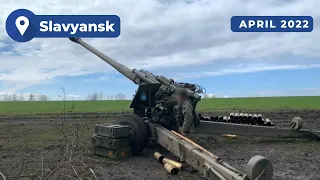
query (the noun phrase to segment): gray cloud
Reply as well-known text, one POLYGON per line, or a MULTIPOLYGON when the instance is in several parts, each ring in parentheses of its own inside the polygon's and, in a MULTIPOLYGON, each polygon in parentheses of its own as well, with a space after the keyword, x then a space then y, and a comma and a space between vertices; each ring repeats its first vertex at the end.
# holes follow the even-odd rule
MULTIPOLYGON (((111 57, 131 67, 151 69, 153 70, 171 67, 198 66, 202 64, 219 64, 218 72, 223 72, 231 61, 240 64, 245 63, 252 66, 263 63, 267 66, 273 67, 278 64, 283 64, 287 59, 283 60, 278 57, 289 56, 295 56, 304 57, 294 62, 303 65, 308 58, 320 58, 320 48, 317 44, 320 40, 319 31, 319 23, 314 23, 314 32, 308 33, 234 33, 230 31, 230 18, 235 15, 313 15, 315 22, 320 18, 320 12, 315 7, 320 6, 320 0, 298 1, 288 0, 284 1, 274 0, 265 1, 247 0, 220 0, 214 1, 210 0, 184 1, 145 0, 139 1, 119 0, 115 1, 89 0, 54 0, 50 1, 36 0, 32 3, 21 0, 14 0, 0 5, 0 47, 9 44, 11 48, 0 54, 0 81, 9 81, 16 82, 18 87, 24 81, 35 84, 54 79, 60 76, 73 76, 101 72, 114 72, 110 67, 78 45, 72 43, 67 39, 35 39, 26 43, 14 43, 8 40, 4 27, 5 19, 11 11, 23 7, 31 10, 36 14, 116 14, 120 16, 122 23, 122 29, 120 37, 116 39, 84 39, 88 42, 111 57)), ((291 62, 286 62, 288 66, 291 62)))

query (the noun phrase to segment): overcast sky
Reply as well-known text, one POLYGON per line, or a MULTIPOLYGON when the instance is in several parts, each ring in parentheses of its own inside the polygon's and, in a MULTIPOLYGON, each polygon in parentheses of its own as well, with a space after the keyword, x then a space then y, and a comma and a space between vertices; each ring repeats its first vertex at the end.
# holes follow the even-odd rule
POLYGON ((33 0, 32 2, 25 0, 11 0, 0 4, 0 94, 11 93, 39 93, 48 94, 52 99, 56 99, 61 92, 61 86, 65 87, 66 93, 78 99, 85 99, 87 94, 95 92, 103 92, 105 96, 121 92, 130 98, 137 87, 105 63, 80 46, 65 39, 34 39, 26 43, 16 43, 8 37, 5 28, 5 21, 8 15, 15 9, 26 8, 37 14, 117 14, 121 19, 121 35, 115 39, 82 39, 116 60, 132 68, 141 68, 182 81, 197 83, 206 88, 207 92, 222 97, 227 95, 231 97, 246 96, 307 95, 320 95, 320 35, 319 28, 320 8, 320 0, 270 0, 266 1, 248 0, 177 0, 173 1, 165 0, 113 0, 33 0), (314 19, 314 31, 310 33, 235 33, 230 30, 230 18, 236 15, 311 15, 314 19))

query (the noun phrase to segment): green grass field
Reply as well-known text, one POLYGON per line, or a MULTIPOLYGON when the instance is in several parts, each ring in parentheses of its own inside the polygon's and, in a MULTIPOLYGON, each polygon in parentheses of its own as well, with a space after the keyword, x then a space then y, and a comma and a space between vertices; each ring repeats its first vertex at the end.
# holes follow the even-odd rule
MULTIPOLYGON (((320 96, 309 96, 305 97, 265 97, 243 98, 224 98, 202 99, 199 103, 197 108, 199 111, 218 110, 227 110, 250 109, 316 109, 320 109, 320 96)), ((52 101, 34 102, 24 101, 22 102, 0 102, 0 114, 15 114, 38 113, 47 113, 64 112, 64 101, 52 101)), ((70 101, 66 101, 66 111, 70 111, 74 105, 73 112, 116 112, 128 110, 130 102, 129 100, 123 100, 121 101, 75 101, 74 103, 70 101)))

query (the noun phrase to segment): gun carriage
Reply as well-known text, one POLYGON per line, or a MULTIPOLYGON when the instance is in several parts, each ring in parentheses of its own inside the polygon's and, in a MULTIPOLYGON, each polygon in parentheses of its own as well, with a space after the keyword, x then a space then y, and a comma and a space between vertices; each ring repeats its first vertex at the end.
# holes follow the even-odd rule
MULTIPOLYGON (((122 125, 128 125, 130 128, 130 142, 133 154, 138 154, 144 150, 150 141, 155 141, 175 155, 180 158, 180 162, 185 162, 201 172, 209 179, 230 180, 270 180, 273 174, 273 166, 270 160, 262 156, 258 155, 251 158, 245 168, 245 173, 241 172, 228 164, 218 157, 176 132, 174 126, 176 112, 174 107, 169 102, 171 97, 176 90, 180 88, 185 88, 192 103, 194 110, 201 99, 200 93, 204 93, 205 89, 200 86, 193 84, 176 82, 172 79, 154 74, 145 70, 130 69, 102 53, 79 38, 70 38, 70 40, 82 46, 103 60, 130 80, 139 86, 129 107, 133 109, 133 114, 124 114, 118 117, 116 123, 122 125)), ((309 136, 320 138, 315 132, 301 130, 303 122, 301 118, 293 118, 290 128, 275 128, 269 119, 262 120, 261 115, 257 115, 238 113, 231 113, 229 117, 203 117, 199 114, 201 119, 199 128, 195 128, 194 133, 213 134, 233 134, 249 136, 289 137, 304 137, 309 136), (255 118, 256 123, 252 124, 255 118)))

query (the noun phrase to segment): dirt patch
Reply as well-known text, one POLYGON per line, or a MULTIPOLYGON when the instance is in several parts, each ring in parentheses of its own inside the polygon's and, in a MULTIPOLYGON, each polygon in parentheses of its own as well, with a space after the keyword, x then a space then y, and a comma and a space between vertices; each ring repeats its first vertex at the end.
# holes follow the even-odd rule
MULTIPOLYGON (((66 120, 62 114, 41 114, 25 116, 1 116, 0 125, 0 171, 9 179, 79 179, 78 176, 82 179, 95 179, 90 167, 94 172, 98 179, 112 179, 116 180, 125 179, 131 179, 135 180, 150 179, 158 180, 163 179, 203 179, 201 173, 196 173, 182 172, 175 176, 168 175, 162 165, 155 161, 152 156, 153 150, 147 150, 142 156, 119 160, 114 160, 93 155, 91 149, 90 142, 90 138, 93 132, 93 127, 97 123, 113 122, 117 113, 79 113, 66 115, 66 120), (70 148, 73 143, 74 147, 70 148)), ((320 142, 310 140, 288 139, 260 138, 251 138, 241 137, 235 140, 229 139, 225 139, 221 136, 195 135, 191 138, 239 170, 243 170, 246 163, 255 155, 261 155, 266 157, 274 162, 274 180, 319 180, 320 176, 318 172, 320 165, 320 142)), ((294 116, 301 116, 306 122, 306 128, 320 130, 320 111, 298 111, 294 110, 276 111, 270 111, 258 110, 256 111, 247 111, 247 113, 260 113, 264 116, 270 118, 278 127, 288 127, 288 124, 294 116)), ((227 115, 231 111, 216 111, 214 112, 207 112, 203 115, 227 115)), ((159 151, 166 153, 164 149, 160 148, 159 151)))

